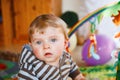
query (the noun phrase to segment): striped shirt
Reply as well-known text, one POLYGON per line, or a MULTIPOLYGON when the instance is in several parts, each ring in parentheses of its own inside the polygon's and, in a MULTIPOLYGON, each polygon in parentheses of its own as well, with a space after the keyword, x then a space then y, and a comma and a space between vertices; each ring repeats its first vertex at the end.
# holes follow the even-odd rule
POLYGON ((29 45, 25 46, 24 46, 23 50, 22 50, 19 64, 20 68, 18 75, 19 80, 67 80, 68 75, 69 76, 74 79, 80 72, 79 71, 77 66, 73 61, 69 53, 65 52, 63 52, 63 54, 60 59, 59 66, 59 68, 57 67, 46 64, 45 62, 40 60, 35 57, 29 45))

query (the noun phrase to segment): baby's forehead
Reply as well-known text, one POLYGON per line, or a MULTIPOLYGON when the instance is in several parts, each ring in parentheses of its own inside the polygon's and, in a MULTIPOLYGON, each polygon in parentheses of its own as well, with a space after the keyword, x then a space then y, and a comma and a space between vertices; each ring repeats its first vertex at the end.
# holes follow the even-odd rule
POLYGON ((61 32, 59 31, 51 31, 42 30, 34 32, 34 34, 32 34, 32 38, 39 39, 44 38, 42 39, 53 38, 61 38, 62 36, 62 38, 66 36, 61 32))
POLYGON ((44 28, 38 28, 37 30, 37 28, 33 31, 36 32, 41 32, 39 33, 43 32, 41 33, 46 32, 51 32, 49 31, 53 32, 51 31, 56 32, 63 31, 63 29, 59 27, 46 27, 44 28))
POLYGON ((56 34, 63 33, 63 30, 60 28, 48 27, 40 29, 35 29, 33 34, 37 34, 35 33, 40 34, 48 34, 48 35, 52 34, 56 34))

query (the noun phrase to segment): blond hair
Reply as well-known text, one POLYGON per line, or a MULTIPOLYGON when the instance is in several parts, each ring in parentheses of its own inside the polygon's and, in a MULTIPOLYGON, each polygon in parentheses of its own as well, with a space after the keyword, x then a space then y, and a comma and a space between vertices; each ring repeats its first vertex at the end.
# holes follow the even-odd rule
POLYGON ((40 30, 46 28, 50 26, 50 27, 61 28, 61 29, 64 34, 66 39, 68 39, 67 30, 66 31, 67 24, 60 18, 52 14, 43 14, 45 15, 41 15, 35 18, 30 25, 29 30, 29 41, 31 41, 32 34, 36 31, 35 30, 39 31, 40 30))

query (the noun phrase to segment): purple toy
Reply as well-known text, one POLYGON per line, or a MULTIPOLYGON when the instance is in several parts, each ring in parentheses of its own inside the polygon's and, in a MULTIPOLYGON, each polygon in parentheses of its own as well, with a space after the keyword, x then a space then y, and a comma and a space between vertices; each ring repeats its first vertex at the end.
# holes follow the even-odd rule
POLYGON ((113 40, 108 37, 104 35, 96 35, 97 47, 97 54, 99 55, 100 59, 96 60, 96 59, 92 57, 88 58, 87 55, 88 57, 88 49, 90 44, 90 40, 88 39, 83 46, 82 53, 82 57, 84 61, 85 61, 88 66, 92 66, 101 65, 106 63, 112 58, 111 55, 112 52, 115 48, 115 44, 113 40))

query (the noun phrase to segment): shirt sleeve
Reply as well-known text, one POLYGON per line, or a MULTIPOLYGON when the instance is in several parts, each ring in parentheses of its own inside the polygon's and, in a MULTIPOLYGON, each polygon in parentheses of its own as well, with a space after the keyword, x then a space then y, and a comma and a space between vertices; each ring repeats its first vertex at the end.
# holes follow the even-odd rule
POLYGON ((19 64, 20 71, 19 69, 18 76, 19 80, 38 80, 38 79, 35 75, 34 68, 32 62, 34 62, 36 60, 34 56, 32 54, 31 49, 30 51, 29 46, 25 47, 27 46, 24 46, 22 51, 21 54, 19 64))
POLYGON ((72 65, 69 76, 73 79, 78 75, 80 74, 80 70, 79 72, 78 67, 76 64, 73 60, 71 56, 70 57, 71 67, 72 65))
POLYGON ((19 72, 18 73, 18 79, 21 80, 38 80, 38 79, 35 75, 35 74, 32 69, 28 69, 30 68, 31 65, 30 65, 26 63, 22 65, 25 65, 22 67, 21 68, 19 72), (28 66, 29 68, 25 68, 28 66))

